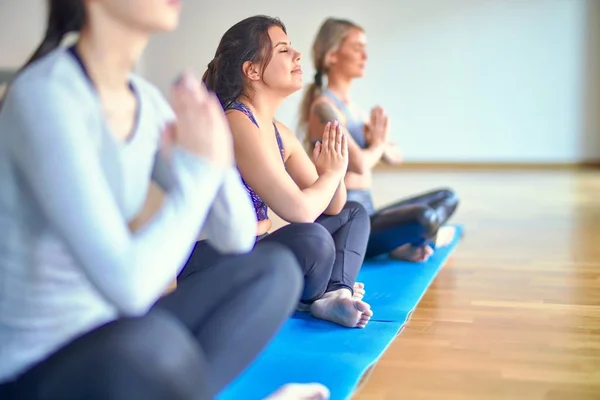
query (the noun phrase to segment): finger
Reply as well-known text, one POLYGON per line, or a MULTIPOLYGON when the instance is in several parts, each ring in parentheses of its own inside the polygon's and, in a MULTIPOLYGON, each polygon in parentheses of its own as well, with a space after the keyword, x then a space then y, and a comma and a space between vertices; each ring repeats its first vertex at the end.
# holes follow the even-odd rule
POLYGON ((372 109, 370 117, 370 121, 372 126, 374 126, 376 119, 376 110, 374 109, 372 109))
POLYGON ((200 85, 199 81, 194 75, 191 71, 187 70, 186 69, 177 83, 178 86, 182 86, 187 90, 191 91, 195 91, 199 89, 200 85))
POLYGON ((334 151, 335 153, 336 141, 336 134, 339 128, 339 121, 337 120, 336 119, 330 131, 329 139, 329 151, 333 153, 334 151))
POLYGON ((375 117, 376 125, 376 126, 381 127, 382 121, 382 114, 380 110, 377 110, 375 117))
POLYGON ((176 80, 172 87, 171 93, 172 97, 172 104, 175 111, 181 113, 191 109, 194 109, 206 99, 206 91, 192 74, 188 73, 184 73, 181 77, 176 80))
POLYGON ((331 122, 328 122, 325 127, 322 140, 322 144, 321 149, 326 152, 328 150, 330 134, 331 126, 332 125, 331 122))
POLYGON ((316 142, 315 146, 314 144, 313 155, 313 161, 317 162, 316 161, 318 158, 320 154, 321 150, 321 144, 320 142, 316 142))
POLYGON ((348 153, 348 145, 347 136, 344 132, 342 135, 341 142, 341 151, 342 157, 346 158, 348 153))
POLYGON ((199 81, 194 77, 195 82, 193 86, 194 88, 193 92, 195 93, 199 101, 204 102, 204 101, 208 101, 211 96, 209 95, 211 94, 203 83, 199 81))
POLYGON ((228 123, 225 116, 224 111, 218 98, 214 93, 207 93, 206 101, 200 106, 204 110, 206 117, 210 119, 207 123, 214 124, 214 126, 223 129, 228 129, 229 127, 228 123))
POLYGON ((170 147, 175 141, 176 127, 174 122, 172 122, 167 125, 164 130, 161 137, 161 143, 162 147, 170 148, 170 147))
POLYGON ((219 99, 215 93, 212 93, 206 92, 206 102, 212 112, 213 111, 217 115, 223 120, 225 120, 224 110, 219 99))
POLYGON ((337 128, 336 126, 335 143, 335 151, 337 154, 341 154, 342 140, 342 131, 341 126, 338 122, 337 128))

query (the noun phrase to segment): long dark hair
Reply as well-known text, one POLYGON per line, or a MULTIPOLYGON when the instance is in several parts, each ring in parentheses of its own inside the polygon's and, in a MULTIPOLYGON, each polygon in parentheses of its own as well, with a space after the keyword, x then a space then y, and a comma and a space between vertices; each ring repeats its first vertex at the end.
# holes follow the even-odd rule
POLYGON ((41 43, 30 58, 21 69, 23 69, 60 46, 61 42, 68 33, 80 31, 85 21, 85 8, 82 0, 48 0, 48 20, 45 35, 41 43))
POLYGON ((44 38, 33 54, 28 60, 10 79, 6 86, 4 94, 0 98, 0 110, 1 110, 11 85, 22 71, 28 66, 60 46, 63 40, 68 33, 80 31, 84 25, 85 19, 85 8, 82 0, 48 0, 48 21, 44 38))
POLYGON ((271 40, 268 34, 268 29, 273 26, 279 27, 286 33, 285 25, 277 18, 261 15, 247 18, 232 26, 223 36, 218 46, 214 56, 202 78, 204 83, 208 89, 215 92, 224 109, 246 92, 247 87, 243 70, 243 64, 248 61, 261 64, 266 68, 272 56, 271 40))

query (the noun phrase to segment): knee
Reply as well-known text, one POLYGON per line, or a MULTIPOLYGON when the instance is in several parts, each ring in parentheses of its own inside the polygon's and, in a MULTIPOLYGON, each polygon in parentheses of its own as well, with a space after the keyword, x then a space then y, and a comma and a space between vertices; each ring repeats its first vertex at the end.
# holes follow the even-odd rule
POLYGON ((450 188, 441 188, 440 191, 441 196, 445 201, 446 204, 456 207, 460 201, 458 196, 455 191, 450 188))
POLYGON ((173 317, 164 311, 152 310, 149 314, 139 319, 134 319, 125 321, 118 334, 113 340, 112 347, 126 364, 136 364, 141 361, 151 364, 158 374, 169 374, 177 370, 181 370, 184 366, 189 367, 196 363, 200 351, 196 343, 187 330, 173 317), (168 337, 168 343, 163 341, 168 337))
POLYGON ((424 236, 429 237, 435 235, 440 226, 442 222, 439 217, 438 213, 434 209, 427 207, 422 207, 417 214, 417 218, 419 225, 423 228, 423 232, 424 236))
POLYGON ((261 280, 268 281, 269 287, 278 288, 283 288, 286 296, 292 297, 295 301, 299 297, 302 290, 303 282, 303 274, 298 261, 291 250, 282 244, 271 242, 273 243, 265 243, 257 247, 254 251, 261 262, 257 265, 253 267, 257 273, 257 280, 261 280))
POLYGON ((368 220, 369 218, 369 214, 367 210, 361 203, 354 201, 349 201, 345 204, 344 209, 349 211, 350 215, 353 219, 361 219, 368 220))
POLYGON ((325 227, 318 223, 310 223, 306 224, 302 224, 301 228, 298 233, 297 240, 300 241, 304 250, 304 258, 309 263, 328 264, 332 264, 335 258, 335 252, 336 250, 332 235, 329 232, 325 227))
POLYGON ((173 317, 165 312, 155 309, 144 317, 119 321, 120 325, 118 331, 109 341, 108 346, 114 355, 109 369, 116 375, 115 379, 123 379, 138 383, 148 385, 144 390, 152 390, 163 394, 180 398, 191 398, 199 392, 206 391, 208 382, 201 382, 199 377, 206 376, 206 370, 198 344, 186 329, 173 317))

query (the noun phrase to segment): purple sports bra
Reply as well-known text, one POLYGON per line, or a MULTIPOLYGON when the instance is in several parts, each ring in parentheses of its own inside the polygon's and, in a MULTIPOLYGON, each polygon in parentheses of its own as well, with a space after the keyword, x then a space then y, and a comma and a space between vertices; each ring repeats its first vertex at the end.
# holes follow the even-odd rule
MULTIPOLYGON (((246 189, 251 197, 258 221, 260 221, 268 219, 268 207, 267 205, 258 194, 253 191, 242 177, 242 181, 246 189)), ((260 128, 251 110, 247 106, 242 103, 234 100, 226 109, 229 110, 237 110, 243 112, 256 126, 260 128)), ((284 161, 284 149, 280 134, 275 123, 274 124, 276 138, 282 159, 284 161)))

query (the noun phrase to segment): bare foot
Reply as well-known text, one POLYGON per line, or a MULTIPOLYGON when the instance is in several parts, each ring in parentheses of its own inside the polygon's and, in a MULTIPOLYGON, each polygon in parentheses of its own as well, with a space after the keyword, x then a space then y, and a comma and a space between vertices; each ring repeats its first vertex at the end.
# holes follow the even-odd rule
POLYGON ((349 290, 345 289, 341 289, 327 293, 322 297, 314 302, 311 307, 311 312, 314 317, 330 321, 346 327, 353 327, 364 328, 373 314, 370 305, 361 300, 357 300, 353 298, 349 290))
POLYGON ((442 226, 438 231, 436 241, 436 247, 441 247, 448 246, 453 240, 456 234, 456 228, 452 226, 442 226))
POLYGON ((366 292, 364 288, 364 283, 358 282, 356 282, 353 287, 353 298, 357 300, 362 300, 366 292))
POLYGON ((409 244, 406 244, 397 248, 390 253, 390 257, 396 259, 405 261, 416 262, 426 262, 433 253, 433 249, 429 246, 424 246, 420 247, 409 244))
POLYGON ((330 398, 330 392, 326 387, 320 384, 314 383, 309 384, 287 384, 283 386, 264 400, 325 400, 330 398))

